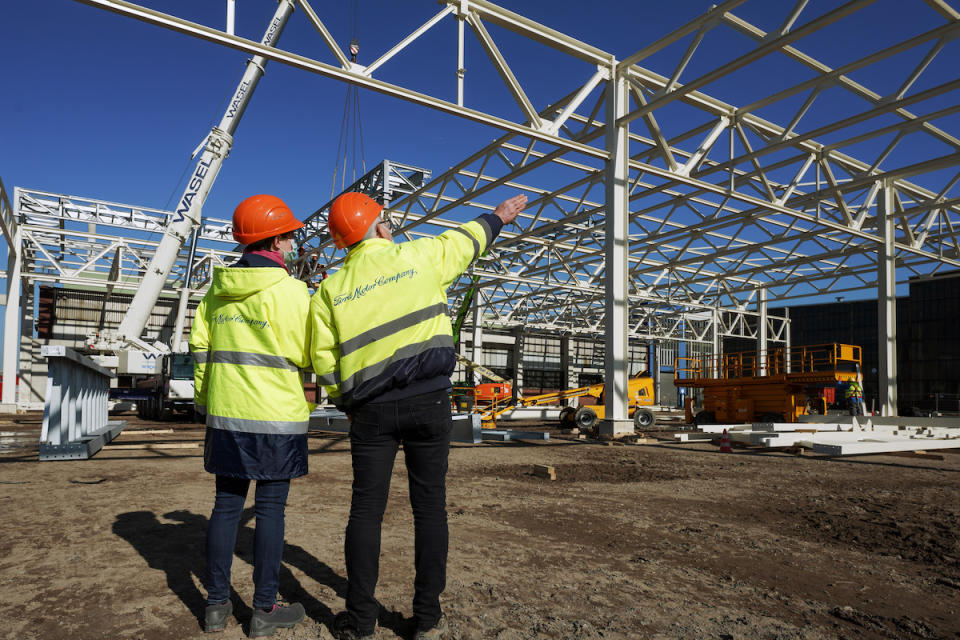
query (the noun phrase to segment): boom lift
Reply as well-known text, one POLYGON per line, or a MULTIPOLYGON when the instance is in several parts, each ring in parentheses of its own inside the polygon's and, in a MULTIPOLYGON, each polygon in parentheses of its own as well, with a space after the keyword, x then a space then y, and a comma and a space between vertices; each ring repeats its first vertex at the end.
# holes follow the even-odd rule
MULTIPOLYGON (((218 125, 213 128, 193 154, 199 158, 132 301, 118 329, 98 332, 89 337, 88 343, 94 351, 115 353, 118 373, 137 376, 152 375, 158 379, 145 381, 133 395, 142 395, 151 415, 161 416, 185 405, 187 396, 192 407, 192 373, 188 382, 182 374, 184 359, 190 359, 181 337, 189 295, 190 275, 203 204, 232 146, 233 135, 259 81, 263 75, 267 60, 261 56, 255 56, 247 61, 246 69, 218 125), (183 244, 192 237, 190 261, 181 294, 175 331, 170 346, 160 342, 148 343, 140 338, 183 244), (125 362, 137 362, 137 367, 124 367, 125 362)), ((278 6, 261 41, 266 47, 275 45, 295 6, 295 0, 278 0, 278 6)))
MULTIPOLYGON (((605 384, 601 383, 582 387, 533 396, 520 397, 515 405, 499 406, 495 401, 492 406, 482 413, 482 420, 485 426, 494 427, 498 417, 518 407, 529 407, 553 404, 571 399, 591 397, 596 401, 596 405, 586 405, 578 407, 568 406, 562 408, 559 417, 560 426, 566 428, 576 427, 585 430, 593 429, 605 414, 604 398, 605 384)), ((653 379, 645 372, 630 379, 628 383, 628 415, 633 416, 635 428, 649 428, 655 424, 655 416, 648 407, 653 406, 655 401, 653 379)))
MULTIPOLYGON (((518 393, 516 405, 504 402, 511 396, 510 382, 458 353, 457 361, 494 382, 476 385, 472 390, 476 404, 485 427, 495 427, 497 418, 517 407, 529 407, 553 404, 576 398, 593 397, 596 401, 596 405, 576 407, 567 406, 561 409, 559 420, 563 428, 577 427, 586 430, 592 429, 605 416, 604 383, 532 396, 524 397, 518 393)), ((653 379, 645 372, 629 380, 628 387, 628 415, 632 416, 636 428, 649 428, 655 424, 655 417, 649 407, 655 403, 653 379)), ((458 344, 462 326, 478 286, 479 276, 473 276, 471 286, 466 293, 453 323, 454 342, 458 344)))
POLYGON ((704 389, 703 409, 694 418, 695 424, 754 422, 797 422, 798 415, 825 412, 827 389, 836 389, 838 384, 858 380, 862 357, 859 345, 835 344, 795 347, 786 352, 782 349, 771 352, 764 363, 756 352, 730 353, 720 357, 706 356, 677 358, 675 362, 675 386, 704 389))

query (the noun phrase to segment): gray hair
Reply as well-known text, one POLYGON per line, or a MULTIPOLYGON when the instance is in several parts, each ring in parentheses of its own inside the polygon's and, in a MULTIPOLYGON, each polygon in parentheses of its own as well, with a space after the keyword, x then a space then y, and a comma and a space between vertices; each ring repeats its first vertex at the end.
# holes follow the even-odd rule
POLYGON ((365 240, 372 239, 377 237, 377 225, 382 221, 379 215, 369 226, 366 231, 363 237, 358 241, 348 246, 347 251, 352 250, 356 246, 365 240))

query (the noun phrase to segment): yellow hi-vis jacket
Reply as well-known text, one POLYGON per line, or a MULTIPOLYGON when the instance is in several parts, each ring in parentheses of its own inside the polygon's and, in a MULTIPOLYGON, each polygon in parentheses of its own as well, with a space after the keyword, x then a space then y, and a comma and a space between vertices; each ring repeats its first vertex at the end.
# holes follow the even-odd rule
POLYGON ((493 240, 503 224, 493 214, 485 214, 474 220, 438 236, 397 244, 378 238, 362 241, 350 251, 342 268, 323 282, 311 302, 311 343, 313 368, 331 400, 340 408, 347 411, 368 401, 397 399, 450 387, 450 376, 456 363, 446 289, 493 240))
POLYGON ((855 381, 851 381, 848 385, 845 392, 845 399, 855 398, 859 399, 862 398, 862 389, 859 383, 855 381))
POLYGON ((305 283, 290 277, 284 269, 277 268, 215 268, 211 287, 197 308, 190 339, 190 348, 194 358, 195 402, 207 415, 207 434, 205 450, 205 468, 209 472, 232 477, 271 480, 296 477, 307 473, 306 435, 311 407, 305 399, 300 368, 307 368, 310 362, 307 331, 309 296, 305 283))

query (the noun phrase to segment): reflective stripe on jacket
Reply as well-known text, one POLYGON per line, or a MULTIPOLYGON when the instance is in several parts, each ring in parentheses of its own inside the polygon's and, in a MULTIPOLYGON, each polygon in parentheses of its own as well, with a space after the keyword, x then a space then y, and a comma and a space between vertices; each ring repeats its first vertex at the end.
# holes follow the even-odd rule
POLYGON ((396 244, 379 238, 365 240, 351 250, 340 270, 323 281, 311 302, 311 342, 313 367, 331 400, 339 407, 346 410, 372 400, 414 388, 417 394, 451 386, 449 378, 455 366, 452 329, 447 306, 447 288, 491 243, 500 230, 500 219, 490 213, 435 237, 396 244))
POLYGON ((195 403, 207 412, 207 434, 205 452, 205 470, 215 474, 248 479, 285 479, 307 474, 306 435, 311 407, 305 400, 300 369, 309 366, 307 327, 309 307, 309 295, 305 284, 289 276, 284 269, 275 266, 267 268, 215 268, 211 287, 197 309, 190 339, 190 348, 194 357, 195 403))

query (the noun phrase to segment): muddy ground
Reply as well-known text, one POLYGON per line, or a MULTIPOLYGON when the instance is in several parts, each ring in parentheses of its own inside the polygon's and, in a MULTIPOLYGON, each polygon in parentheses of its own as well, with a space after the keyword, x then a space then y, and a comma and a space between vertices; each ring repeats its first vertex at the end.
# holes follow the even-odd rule
MULTIPOLYGON (((917 458, 878 456, 837 459, 738 450, 725 455, 709 444, 612 445, 555 438, 550 443, 453 445, 448 488, 451 540, 447 588, 442 601, 456 639, 622 638, 811 639, 820 638, 960 638, 960 454, 917 458), (532 475, 534 464, 554 465, 556 482, 532 475)), ((171 428, 170 423, 146 423, 128 415, 128 429, 90 461, 36 462, 39 414, 4 419, 0 433, 0 637, 23 639, 202 638, 204 533, 213 498, 213 478, 202 471, 202 426, 179 424, 173 434, 138 434, 135 430, 171 428), (144 443, 183 443, 185 448, 119 448, 144 443)), ((342 548, 350 488, 350 453, 343 435, 310 435, 310 475, 292 483, 280 596, 304 604, 309 620, 295 629, 276 632, 278 640, 328 639, 332 617, 343 608, 345 573, 342 548)), ((383 607, 377 638, 409 638, 412 590, 412 525, 403 465, 399 459, 384 524, 379 597, 383 607)), ((240 534, 233 579, 236 619, 218 639, 241 639, 250 614, 253 524, 249 510, 240 534)))

